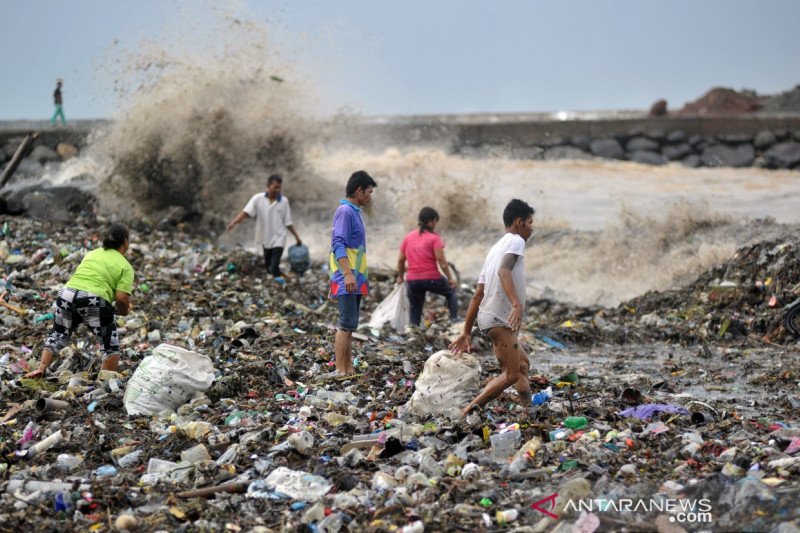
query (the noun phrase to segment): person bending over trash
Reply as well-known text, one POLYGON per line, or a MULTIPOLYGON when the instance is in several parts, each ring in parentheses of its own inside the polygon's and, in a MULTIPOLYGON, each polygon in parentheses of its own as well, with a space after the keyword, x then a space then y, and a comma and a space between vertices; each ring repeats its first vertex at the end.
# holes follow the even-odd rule
POLYGON ((458 320, 458 303, 455 290, 457 282, 450 269, 444 254, 444 243, 438 233, 434 231, 439 219, 439 215, 436 210, 430 207, 423 207, 417 218, 419 227, 406 235, 401 244, 397 267, 397 283, 403 283, 405 278, 410 310, 410 323, 416 326, 420 325, 425 296, 428 291, 445 296, 448 306, 451 322, 458 320), (436 263, 445 275, 440 274, 436 263), (406 275, 406 261, 408 265, 408 270, 406 275))
POLYGON ((346 186, 346 199, 340 200, 340 204, 334 215, 329 261, 330 283, 329 299, 337 300, 339 313, 334 347, 336 372, 343 375, 354 373, 352 362, 352 334, 358 326, 361 297, 369 293, 367 270, 366 243, 366 232, 361 209, 370 203, 373 190, 378 185, 366 171, 357 171, 351 175, 346 186))
POLYGON ((255 238, 256 244, 262 246, 265 264, 267 270, 278 284, 285 285, 285 280, 280 269, 280 262, 287 240, 287 230, 295 236, 297 247, 303 243, 294 227, 289 199, 281 193, 283 179, 280 175, 274 174, 268 177, 266 191, 253 195, 244 208, 230 222, 227 226, 228 233, 238 224, 247 218, 254 218, 256 222, 255 229, 255 238))
POLYGON ((124 316, 128 314, 131 306, 130 300, 134 279, 134 270, 124 256, 129 247, 129 231, 123 224, 112 224, 104 238, 102 247, 88 252, 64 287, 60 289, 55 305, 56 310, 53 328, 45 341, 40 363, 37 369, 25 375, 26 378, 42 377, 52 361, 55 354, 68 345, 72 333, 83 322, 103 342, 103 360, 101 369, 116 371, 118 367, 120 345, 115 320, 115 313, 124 316))
POLYGON ((463 331, 449 346, 453 353, 472 352, 471 332, 476 319, 479 330, 491 339, 496 357, 501 365, 502 373, 489 382, 483 390, 462 412, 462 417, 467 415, 472 409, 480 408, 497 397, 509 386, 514 385, 519 393, 522 406, 529 410, 531 402, 531 392, 528 374, 529 361, 519 342, 517 334, 523 320, 526 289, 524 274, 524 256, 525 244, 532 233, 534 209, 522 200, 512 199, 504 209, 503 216, 506 234, 490 249, 479 277, 475 293, 469 305, 463 331))

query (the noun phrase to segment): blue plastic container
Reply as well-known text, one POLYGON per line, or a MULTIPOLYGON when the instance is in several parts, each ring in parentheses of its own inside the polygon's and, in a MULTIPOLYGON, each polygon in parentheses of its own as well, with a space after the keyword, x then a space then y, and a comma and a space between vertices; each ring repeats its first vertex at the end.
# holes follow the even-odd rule
POLYGON ((293 245, 288 248, 288 255, 291 271, 298 274, 302 274, 309 269, 311 264, 308 247, 302 244, 300 245, 293 245))

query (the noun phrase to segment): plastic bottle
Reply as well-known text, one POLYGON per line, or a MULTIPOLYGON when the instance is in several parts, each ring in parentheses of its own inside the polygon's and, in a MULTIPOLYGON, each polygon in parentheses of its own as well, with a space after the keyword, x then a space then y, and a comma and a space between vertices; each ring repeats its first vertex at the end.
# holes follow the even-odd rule
POLYGON ((117 470, 114 466, 110 465, 103 465, 95 470, 95 475, 98 477, 111 477, 117 475, 117 470))
POLYGON ((119 458, 117 462, 118 465, 123 468, 131 466, 137 463, 140 458, 144 452, 141 450, 135 450, 119 458))
POLYGON ((565 427, 569 428, 573 430, 580 429, 586 426, 588 422, 586 418, 581 416, 580 417, 576 416, 570 416, 565 419, 563 423, 565 427))
POLYGON ((534 438, 525 443, 515 454, 512 461, 509 466, 509 474, 518 474, 527 469, 530 464, 532 458, 542 446, 542 440, 538 437, 534 437, 534 438))
POLYGON ((83 460, 79 455, 60 454, 57 458, 56 463, 56 468, 63 471, 68 472, 76 468, 82 464, 83 460))
POLYGON ((490 439, 491 443, 491 447, 492 457, 495 462, 502 463, 506 463, 511 455, 515 453, 521 439, 521 432, 518 430, 492 435, 490 439))
POLYGON ((496 516, 496 520, 498 525, 504 525, 511 522, 515 521, 518 517, 518 511, 515 509, 507 509, 509 510, 497 511, 496 516))
POLYGON ((532 405, 537 406, 541 405, 549 401, 552 396, 552 388, 548 386, 548 388, 537 393, 532 397, 532 405))
POLYGON ((573 433, 571 429, 567 428, 560 428, 549 432, 549 440, 552 441, 560 440, 564 439, 568 437, 573 433))

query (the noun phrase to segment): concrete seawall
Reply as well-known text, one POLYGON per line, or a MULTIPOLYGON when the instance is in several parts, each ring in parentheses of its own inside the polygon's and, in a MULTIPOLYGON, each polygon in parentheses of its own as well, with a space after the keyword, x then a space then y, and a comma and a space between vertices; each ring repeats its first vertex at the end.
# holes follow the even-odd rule
MULTIPOLYGON (((652 118, 636 111, 614 111, 609 112, 499 114, 482 114, 366 117, 356 121, 346 130, 337 130, 332 142, 379 148, 392 145, 437 145, 453 149, 466 146, 501 145, 512 147, 549 146, 557 145, 574 136, 597 138, 659 133, 681 130, 688 136, 697 135, 708 138, 735 135, 755 136, 761 130, 785 130, 800 137, 800 114, 756 114, 731 116, 675 117, 652 118)), ((53 127, 46 121, 0 121, 0 145, 32 131, 40 132, 40 143, 53 146, 61 141, 82 146, 92 130, 108 123, 106 120, 78 120, 70 123, 68 127, 53 127)))
POLYGON ((345 140, 367 145, 384 144, 442 144, 454 147, 465 146, 502 145, 513 147, 524 147, 559 144, 570 137, 581 135, 593 138, 682 130, 687 136, 715 137, 729 135, 754 135, 763 130, 785 129, 800 132, 800 114, 760 114, 733 116, 675 117, 652 118, 635 112, 610 112, 606 113, 583 113, 578 116, 572 114, 454 115, 407 117, 375 117, 362 120, 345 140))

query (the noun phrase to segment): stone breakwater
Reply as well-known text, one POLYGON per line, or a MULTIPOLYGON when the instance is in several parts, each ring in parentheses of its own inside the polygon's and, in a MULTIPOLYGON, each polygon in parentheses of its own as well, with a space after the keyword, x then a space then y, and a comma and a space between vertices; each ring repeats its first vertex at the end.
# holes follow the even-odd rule
POLYGON ((457 152, 469 157, 505 156, 518 159, 549 160, 569 159, 576 160, 599 158, 631 161, 642 164, 659 165, 675 162, 690 167, 755 167, 781 169, 792 169, 800 167, 800 131, 791 131, 785 128, 761 130, 754 135, 746 133, 733 133, 716 136, 690 135, 679 129, 669 131, 659 130, 642 131, 636 130, 623 134, 594 138, 584 134, 578 134, 565 138, 557 138, 541 144, 527 147, 496 145, 461 146, 457 152))
POLYGON ((678 163, 691 167, 755 167, 789 169, 800 167, 800 113, 689 117, 647 117, 637 112, 618 111, 598 113, 566 113, 522 115, 475 115, 370 119, 351 132, 349 141, 371 147, 436 144, 454 153, 473 158, 504 157, 515 159, 545 160, 606 158, 655 165, 678 163))
MULTIPOLYGON (((800 113, 762 115, 646 118, 637 112, 618 112, 496 115, 491 114, 405 117, 370 117, 350 122, 347 126, 337 126, 327 142, 332 145, 354 145, 379 151, 390 147, 439 146, 452 153, 471 158, 507 157, 513 159, 544 160, 577 160, 597 158, 623 160, 652 165, 678 163, 690 167, 755 167, 781 169, 797 169, 800 165, 800 113)), ((75 154, 59 152, 59 145, 72 145, 81 150, 86 147, 92 131, 106 122, 102 121, 83 121, 66 128, 52 128, 44 122, 0 123, 0 172, 9 163, 26 132, 39 131, 39 136, 16 173, 34 175, 46 164, 60 161, 75 154)))

